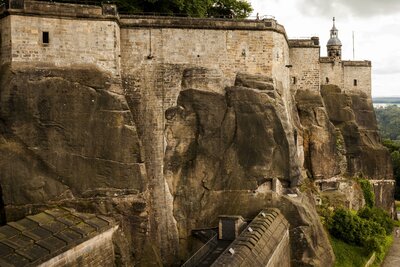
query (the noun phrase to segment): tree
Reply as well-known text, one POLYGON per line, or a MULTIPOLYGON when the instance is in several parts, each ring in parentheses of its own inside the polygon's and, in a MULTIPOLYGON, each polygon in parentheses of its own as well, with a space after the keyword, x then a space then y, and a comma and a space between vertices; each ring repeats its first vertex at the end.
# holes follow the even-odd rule
POLYGON ((246 18, 252 11, 252 7, 247 1, 241 0, 117 0, 116 3, 120 12, 127 13, 146 12, 144 13, 151 12, 165 14, 176 15, 178 14, 196 17, 223 17, 246 18))
POLYGON ((248 17, 253 10, 251 6, 247 1, 239 0, 216 0, 218 1, 213 1, 214 3, 208 8, 207 15, 210 17, 215 17, 222 16, 236 18, 244 18, 248 17))

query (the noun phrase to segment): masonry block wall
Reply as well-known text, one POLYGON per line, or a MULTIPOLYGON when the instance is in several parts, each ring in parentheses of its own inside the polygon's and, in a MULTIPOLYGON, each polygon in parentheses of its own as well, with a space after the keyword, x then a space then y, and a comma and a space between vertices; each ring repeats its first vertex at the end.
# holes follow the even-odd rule
POLYGON ((326 58, 321 58, 320 60, 321 71, 320 80, 321 84, 333 84, 337 85, 342 88, 346 92, 363 92, 370 96, 372 84, 371 83, 371 61, 332 61, 326 58))
POLYGON ((11 19, 9 16, 0 20, 0 64, 11 63, 11 22, 10 24, 11 19))
POLYGON ((32 64, 54 65, 58 67, 69 67, 75 65, 93 65, 104 71, 116 76, 120 75, 120 28, 117 20, 111 16, 103 16, 101 7, 29 1, 25 1, 24 9, 9 9, 10 15, 2 19, 1 25, 2 49, 1 62, 6 63, 12 61, 13 64, 28 62, 32 64))
POLYGON ((365 93, 369 96, 371 95, 371 87, 372 89, 371 80, 371 61, 343 61, 344 83, 344 87, 343 87, 345 91, 361 91, 365 93))
MULTIPOLYGON (((155 211, 156 220, 163 220, 167 223, 153 225, 159 228, 159 232, 167 233, 160 238, 178 238, 178 230, 174 221, 172 208, 173 200, 167 182, 168 173, 164 173, 165 135, 165 111, 169 108, 175 106, 180 91, 184 89, 181 81, 186 70, 194 67, 217 70, 212 74, 216 78, 224 81, 216 86, 211 86, 205 89, 223 94, 226 86, 232 86, 237 73, 242 72, 269 75, 275 78, 277 83, 281 85, 282 93, 290 99, 288 70, 285 66, 289 63, 289 51, 285 32, 274 20, 262 21, 240 21, 174 18, 141 18, 121 17, 121 70, 126 96, 134 109, 134 117, 138 126, 146 153, 146 168, 154 193, 152 197, 156 207, 166 207, 155 211)), ((206 70, 207 75, 211 72, 206 70)))
POLYGON ((320 80, 320 66, 319 62, 320 54, 320 49, 319 44, 315 43, 312 39, 308 39, 304 40, 289 40, 290 50, 290 65, 291 91, 295 93, 298 90, 310 90, 315 92, 319 92, 320 80))

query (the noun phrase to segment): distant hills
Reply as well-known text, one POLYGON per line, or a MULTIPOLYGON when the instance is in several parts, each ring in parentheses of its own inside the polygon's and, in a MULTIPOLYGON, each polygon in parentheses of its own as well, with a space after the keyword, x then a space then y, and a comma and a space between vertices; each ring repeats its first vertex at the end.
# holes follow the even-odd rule
POLYGON ((400 97, 374 97, 372 99, 374 104, 375 103, 380 103, 384 104, 382 103, 393 104, 400 104, 400 97))

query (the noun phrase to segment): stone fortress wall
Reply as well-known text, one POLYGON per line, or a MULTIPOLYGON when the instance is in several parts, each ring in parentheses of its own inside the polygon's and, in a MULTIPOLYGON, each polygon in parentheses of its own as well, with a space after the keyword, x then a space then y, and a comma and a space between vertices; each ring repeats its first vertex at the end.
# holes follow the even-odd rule
POLYGON ((95 65, 100 69, 115 75, 119 75, 120 43, 120 29, 117 20, 112 16, 102 15, 102 7, 28 1, 24 1, 24 8, 12 6, 4 13, 5 17, 1 20, 2 30, 2 50, 1 63, 21 63, 28 62, 32 64, 54 65, 58 67, 68 67, 72 65, 91 64, 95 65), (45 33, 48 33, 48 44, 43 40, 45 33))
POLYGON ((298 40, 288 40, 284 28, 273 19, 237 21, 217 19, 169 18, 121 16, 106 12, 104 7, 30 1, 22 1, 24 5, 10 6, 1 19, 1 63, 19 63, 26 62, 44 64, 53 64, 59 67, 67 67, 72 65, 91 64, 116 76, 120 74, 139 76, 161 64, 166 65, 198 66, 220 69, 226 80, 226 85, 232 85, 236 72, 260 73, 273 76, 287 88, 291 82, 292 89, 307 89, 318 90, 319 84, 335 84, 347 90, 360 90, 370 94, 371 86, 371 63, 367 61, 349 61, 333 62, 328 58, 319 58, 320 48, 318 38, 298 40), (43 32, 48 32, 49 43, 43 43, 43 32))
MULTIPOLYGON (((288 113, 294 109, 293 97, 296 90, 309 90, 319 92, 321 84, 325 84, 327 76, 330 84, 340 85, 344 90, 363 90, 370 98, 370 62, 354 62, 348 61, 334 62, 320 57, 320 47, 318 38, 299 40, 289 40, 283 27, 273 19, 240 21, 219 19, 174 18, 129 16, 120 16, 109 6, 99 7, 56 3, 14 0, 24 5, 16 5, 4 12, 1 21, 1 64, 24 65, 38 68, 50 65, 62 68, 69 68, 73 66, 91 65, 108 74, 122 84, 123 93, 118 91, 128 103, 132 113, 144 151, 153 215, 152 236, 160 246, 162 257, 167 262, 172 260, 167 257, 178 254, 177 241, 180 236, 184 236, 183 230, 177 228, 174 199, 167 170, 164 165, 169 163, 165 160, 166 148, 166 124, 165 111, 177 105, 177 99, 180 92, 186 89, 196 89, 209 92, 224 94, 226 86, 232 86, 237 73, 244 72, 272 77, 275 89, 283 100, 283 109, 288 113), (44 33, 48 33, 49 40, 48 44, 43 42, 44 33), (208 84, 203 82, 206 76, 208 84), (359 83, 354 86, 354 79, 359 83), (196 78, 202 81, 197 83, 196 78)), ((288 125, 294 125, 292 116, 287 115, 288 125)), ((300 138, 298 142, 298 151, 302 151, 303 142, 300 138)))

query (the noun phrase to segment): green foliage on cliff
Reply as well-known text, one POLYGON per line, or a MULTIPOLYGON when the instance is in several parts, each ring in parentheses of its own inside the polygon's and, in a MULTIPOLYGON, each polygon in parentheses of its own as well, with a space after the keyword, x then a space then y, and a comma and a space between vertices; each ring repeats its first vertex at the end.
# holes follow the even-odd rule
POLYGON ((400 141, 384 140, 383 143, 389 150, 391 157, 393 166, 393 170, 394 178, 396 181, 395 195, 395 199, 400 200, 400 141))
POLYGON ((372 208, 375 204, 375 196, 373 191, 373 187, 371 183, 368 180, 364 179, 359 179, 358 181, 360 185, 363 192, 363 194, 367 207, 368 207, 372 208))
MULTIPOLYGON (((378 262, 383 260, 384 256, 388 249, 391 239, 389 235, 392 233, 394 226, 394 222, 384 210, 374 207, 373 208, 365 207, 357 212, 341 208, 334 211, 326 212, 321 214, 324 218, 325 225, 334 239, 332 243, 336 256, 340 262, 352 261, 355 259, 350 259, 347 257, 353 257, 352 254, 358 254, 358 258, 357 261, 362 260, 366 255, 370 255, 372 252, 376 252, 377 260, 378 262), (343 247, 347 247, 353 251, 345 251, 343 247), (340 243, 343 242, 350 246, 340 243)), ((346 266, 344 265, 336 265, 339 266, 346 266)))

